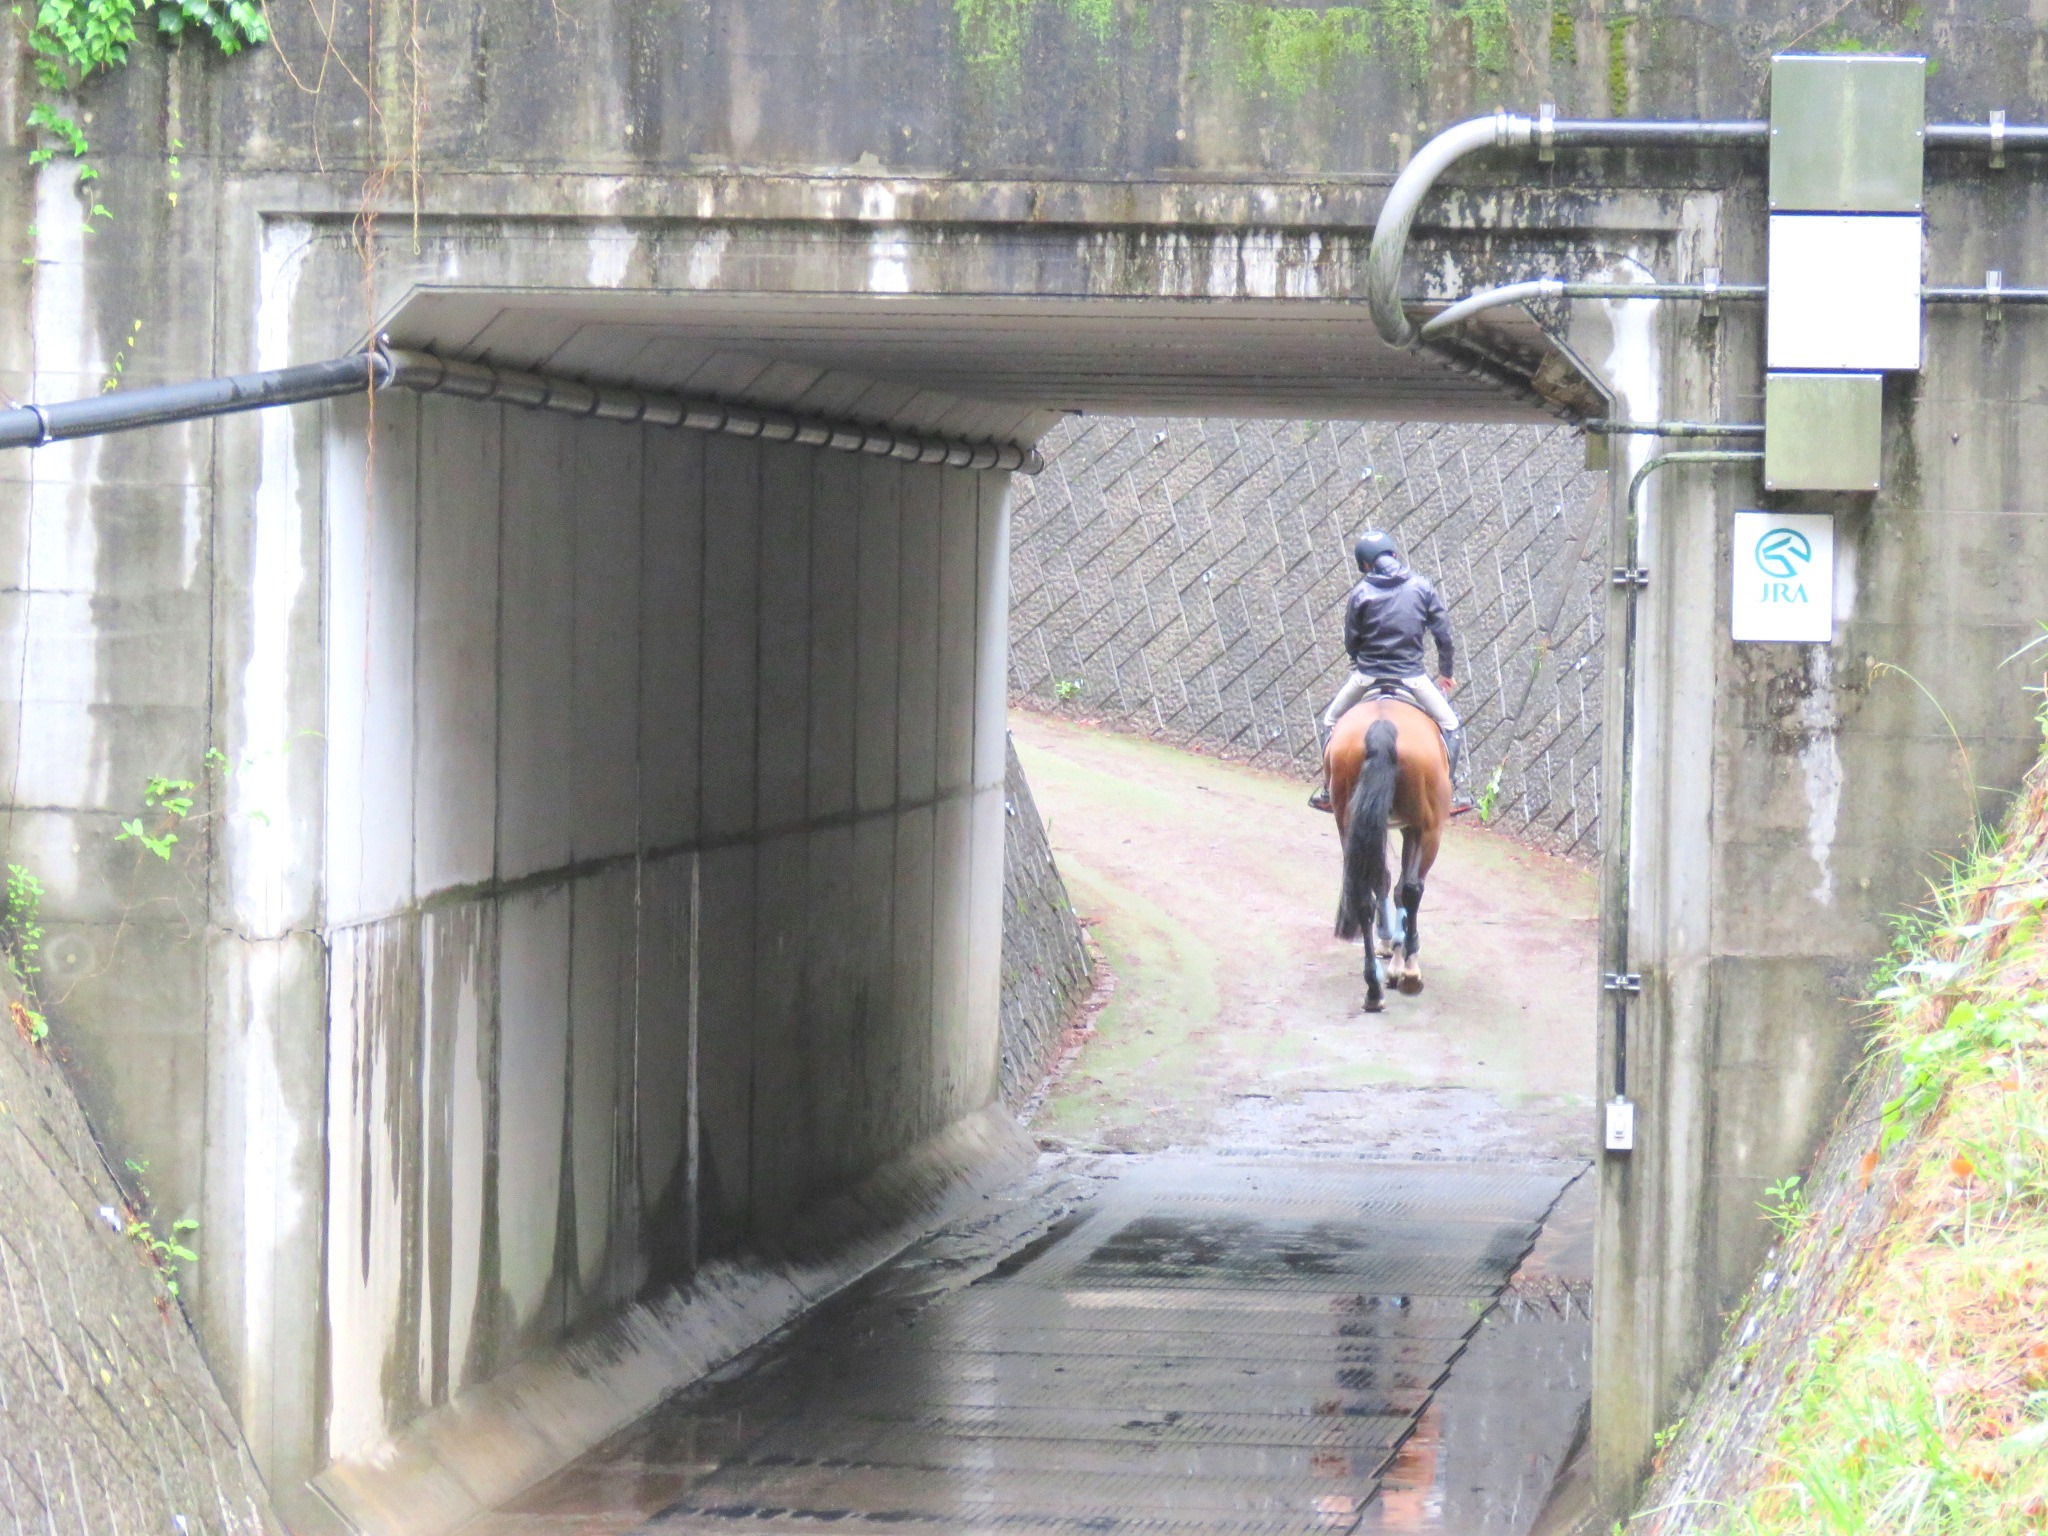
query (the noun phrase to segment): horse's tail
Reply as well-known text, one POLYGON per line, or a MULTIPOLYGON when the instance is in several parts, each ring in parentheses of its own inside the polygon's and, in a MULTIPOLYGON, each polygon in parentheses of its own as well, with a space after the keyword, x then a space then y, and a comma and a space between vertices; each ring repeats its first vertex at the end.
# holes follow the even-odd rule
POLYGON ((1388 822, 1392 810, 1399 772, 1397 727, 1390 721, 1378 720, 1366 730, 1363 758, 1351 798, 1344 855, 1343 893, 1337 935, 1347 941, 1365 933, 1370 943, 1371 922, 1386 896, 1389 877, 1386 856, 1388 822))

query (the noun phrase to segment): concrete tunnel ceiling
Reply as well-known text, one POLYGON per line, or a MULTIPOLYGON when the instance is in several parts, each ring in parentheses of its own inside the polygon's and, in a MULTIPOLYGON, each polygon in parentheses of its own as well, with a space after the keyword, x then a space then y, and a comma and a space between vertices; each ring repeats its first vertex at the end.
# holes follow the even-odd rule
MULTIPOLYGON (((1432 354, 1390 347, 1377 336, 1364 302, 1293 300, 1028 299, 1003 296, 742 295, 644 291, 421 288, 404 298, 379 328, 398 346, 507 367, 972 438, 1036 440, 1064 413, 1554 423, 1558 419, 1482 378, 1466 376, 1432 354)), ((1539 326, 1518 311, 1487 326, 1493 343, 1531 361, 1564 359, 1539 326)))

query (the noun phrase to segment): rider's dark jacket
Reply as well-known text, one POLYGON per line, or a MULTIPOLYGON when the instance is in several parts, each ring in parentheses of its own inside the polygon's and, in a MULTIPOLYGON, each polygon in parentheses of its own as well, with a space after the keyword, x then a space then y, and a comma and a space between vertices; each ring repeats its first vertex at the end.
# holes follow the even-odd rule
POLYGON ((1432 583, 1392 557, 1385 555, 1348 595, 1345 622, 1345 644, 1356 671, 1369 677, 1403 679, 1424 675, 1424 634, 1435 639, 1440 676, 1453 676, 1454 646, 1447 612, 1432 583))

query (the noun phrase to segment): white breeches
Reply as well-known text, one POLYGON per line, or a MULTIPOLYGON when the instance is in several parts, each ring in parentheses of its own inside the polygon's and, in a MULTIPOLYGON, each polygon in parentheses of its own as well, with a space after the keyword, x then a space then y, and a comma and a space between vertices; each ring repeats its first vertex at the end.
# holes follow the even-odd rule
MULTIPOLYGON (((1432 679, 1421 675, 1400 680, 1443 731, 1453 731, 1460 728, 1459 718, 1432 679)), ((1347 711, 1358 702, 1377 679, 1353 670, 1322 717, 1321 724, 1326 739, 1347 711)))

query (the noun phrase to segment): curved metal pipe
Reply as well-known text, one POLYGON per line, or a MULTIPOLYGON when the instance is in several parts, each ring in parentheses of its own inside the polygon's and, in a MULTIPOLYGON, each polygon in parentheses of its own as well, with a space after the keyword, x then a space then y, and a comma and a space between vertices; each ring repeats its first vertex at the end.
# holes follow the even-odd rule
POLYGON ((1640 493, 1652 474, 1675 464, 1714 464, 1761 461, 1762 450, 1702 449, 1671 451, 1648 458, 1632 475, 1626 494, 1624 546, 1626 565, 1615 574, 1625 593, 1619 803, 1617 821, 1617 867, 1623 872, 1618 885, 1614 927, 1616 947, 1610 968, 1614 978, 1615 1015, 1614 1094, 1627 1095, 1627 1007, 1630 990, 1622 979, 1629 974, 1629 920, 1630 894, 1627 877, 1631 855, 1636 660, 1639 596, 1648 574, 1640 567, 1641 538, 1640 493))
MULTIPOLYGON (((1408 238, 1423 199, 1449 168, 1471 153, 1487 148, 1526 148, 1539 143, 1546 154, 1557 148, 1622 149, 1755 147, 1769 144, 1769 123, 1761 121, 1548 120, 1499 111, 1489 117, 1467 120, 1444 130, 1418 150, 1391 186, 1376 223, 1368 264, 1368 299, 1378 333, 1391 345, 1414 346, 1422 335, 1409 319, 1399 295, 1408 238)), ((2048 150, 2048 125, 2011 125, 1929 124, 1923 141, 1928 149, 1984 149, 1994 152, 2048 150)), ((1723 288, 1721 297, 1748 297, 1723 288)), ((1967 302, 1943 298, 1934 302, 1967 302)))
POLYGON ((1639 284, 1566 281, 1557 279, 1537 279, 1487 289, 1463 298, 1423 323, 1418 334, 1426 340, 1489 310, 1539 299, 1587 298, 1630 300, 1763 300, 1767 291, 1762 285, 1736 284, 1639 284))
MULTIPOLYGON (((1538 122, 1530 117, 1499 111, 1488 117, 1468 120, 1443 130, 1417 151, 1395 180, 1379 213, 1367 266, 1369 303, 1378 333, 1391 345, 1413 346, 1420 334, 1407 316, 1399 295, 1408 237, 1422 201, 1446 171, 1469 154, 1485 148, 1527 148, 1537 143, 1538 122)), ((1688 148, 1761 145, 1768 143, 1768 124, 1760 121, 1705 122, 1629 120, 1546 121, 1541 126, 1544 148, 1688 148)))
POLYGON ((1389 345, 1411 346, 1420 338, 1404 309, 1399 294, 1409 232, 1423 200, 1441 175, 1466 155, 1491 147, 1525 147, 1534 142, 1534 121, 1499 111, 1489 117, 1467 120, 1442 131, 1415 153, 1389 190, 1377 218, 1367 265, 1369 305, 1376 328, 1389 345))

